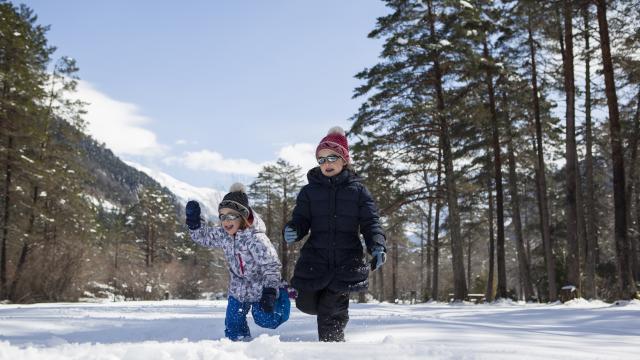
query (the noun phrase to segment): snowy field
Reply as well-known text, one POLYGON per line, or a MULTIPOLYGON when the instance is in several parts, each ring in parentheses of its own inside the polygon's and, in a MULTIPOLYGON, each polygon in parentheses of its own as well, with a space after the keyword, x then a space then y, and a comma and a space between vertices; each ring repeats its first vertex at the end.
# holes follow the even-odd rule
POLYGON ((616 305, 597 302, 576 301, 566 304, 544 305, 505 303, 486 305, 452 305, 439 303, 410 305, 382 304, 352 304, 346 343, 317 343, 315 318, 293 309, 290 320, 275 331, 260 329, 249 321, 254 341, 234 344, 223 337, 225 301, 202 301, 170 300, 158 302, 128 302, 93 304, 85 303, 65 303, 22 305, 0 305, 0 360, 61 359, 145 359, 160 360, 183 359, 234 359, 301 360, 362 359, 640 359, 640 301, 616 305))

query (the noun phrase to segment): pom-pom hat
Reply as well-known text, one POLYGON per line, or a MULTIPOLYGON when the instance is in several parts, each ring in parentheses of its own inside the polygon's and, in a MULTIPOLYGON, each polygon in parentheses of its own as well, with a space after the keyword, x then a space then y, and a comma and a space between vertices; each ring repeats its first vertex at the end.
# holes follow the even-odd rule
POLYGON ((218 209, 219 211, 224 208, 228 208, 233 210, 239 213, 245 220, 249 219, 251 214, 251 210, 249 206, 248 199, 245 186, 240 183, 234 183, 231 187, 229 191, 224 197, 220 203, 218 209))
POLYGON ((347 163, 351 162, 348 143, 345 132, 341 127, 335 126, 330 129, 328 133, 320 142, 316 149, 316 158, 320 150, 327 149, 331 150, 337 154, 344 159, 347 163))

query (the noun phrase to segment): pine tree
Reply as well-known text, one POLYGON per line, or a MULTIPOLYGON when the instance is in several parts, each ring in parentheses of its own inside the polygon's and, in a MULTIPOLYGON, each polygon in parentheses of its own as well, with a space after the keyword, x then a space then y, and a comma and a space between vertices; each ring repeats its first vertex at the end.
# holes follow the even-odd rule
POLYGON ((300 189, 302 184, 301 177, 301 168, 290 163, 282 159, 278 159, 274 165, 266 165, 259 173, 256 180, 250 185, 251 193, 258 210, 263 212, 266 218, 267 232, 270 238, 276 245, 279 250, 282 267, 282 278, 288 280, 292 274, 293 266, 295 259, 291 259, 291 250, 285 242, 281 240, 281 232, 288 221, 295 205, 296 196, 300 189))
MULTIPOLYGON (((356 115, 351 132, 355 135, 362 134, 374 139, 386 138, 384 144, 397 160, 410 166, 402 175, 410 176, 421 173, 424 164, 434 160, 435 149, 442 148, 448 211, 449 233, 452 249, 452 264, 454 271, 454 297, 459 300, 464 299, 467 293, 457 189, 453 165, 451 122, 445 100, 444 77, 455 77, 456 60, 464 50, 458 50, 453 28, 455 23, 457 9, 440 2, 388 1, 387 5, 395 12, 378 20, 378 26, 369 36, 386 38, 382 55, 386 60, 358 74, 358 78, 367 80, 366 84, 356 89, 356 97, 372 93, 356 115)), ((392 208, 428 197, 425 187, 406 190, 392 208)), ((462 49, 467 48, 460 42, 462 49)))
POLYGON ((620 128, 620 119, 612 59, 607 14, 607 2, 603 0, 597 0, 596 2, 598 25, 599 23, 600 42, 607 101, 609 113, 609 120, 612 162, 613 166, 613 184, 615 219, 615 239, 618 267, 619 297, 625 299, 634 298, 636 289, 631 268, 630 253, 630 248, 627 233, 627 213, 625 191, 625 170, 620 128))
POLYGON ((592 80, 591 73, 591 48, 590 44, 591 36, 591 15, 588 1, 582 7, 584 30, 583 34, 584 42, 585 84, 584 96, 585 98, 585 127, 584 131, 585 143, 585 174, 586 180, 585 187, 585 207, 586 239, 584 269, 585 278, 583 288, 583 294, 587 299, 596 298, 596 257, 598 244, 596 222, 594 173, 593 146, 592 102, 591 85, 592 80))
MULTIPOLYGON (((36 18, 31 9, 23 5, 19 7, 3 2, 0 6, 0 15, 3 19, 0 25, 0 79, 1 83, 0 106, 0 129, 2 141, 4 183, 3 190, 3 214, 2 235, 0 246, 0 295, 4 300, 12 297, 12 291, 8 288, 7 267, 8 242, 12 242, 10 228, 15 222, 12 216, 21 203, 30 204, 36 200, 22 202, 20 191, 13 190, 22 188, 17 184, 20 180, 22 170, 36 162, 24 154, 24 150, 35 146, 33 136, 42 132, 42 128, 33 120, 41 113, 41 101, 44 97, 44 86, 47 78, 46 67, 53 49, 47 43, 45 35, 48 28, 35 24, 36 18)), ((38 193, 36 193, 30 197, 37 200, 38 193)), ((23 249, 28 249, 26 244, 23 249)))
POLYGON ((581 293, 580 264, 580 251, 578 233, 578 203, 577 162, 575 123, 575 91, 574 68, 573 41, 573 8, 572 1, 568 0, 564 0, 563 4, 564 24, 564 49, 563 58, 564 80, 564 88, 566 96, 566 162, 565 167, 566 171, 567 203, 567 209, 566 213, 568 254, 567 266, 568 270, 567 279, 569 283, 577 288, 577 294, 579 297, 581 293))

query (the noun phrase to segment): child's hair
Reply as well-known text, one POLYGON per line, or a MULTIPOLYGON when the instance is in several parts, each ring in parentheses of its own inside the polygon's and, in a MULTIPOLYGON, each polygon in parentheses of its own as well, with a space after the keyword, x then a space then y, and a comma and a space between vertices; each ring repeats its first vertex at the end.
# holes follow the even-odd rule
POLYGON ((240 230, 244 230, 250 227, 251 225, 248 220, 243 217, 240 217, 240 223, 239 228, 240 230))
POLYGON ((357 174, 355 169, 352 164, 352 163, 348 162, 350 163, 347 163, 344 167, 344 169, 349 170, 352 174, 356 175, 357 174))

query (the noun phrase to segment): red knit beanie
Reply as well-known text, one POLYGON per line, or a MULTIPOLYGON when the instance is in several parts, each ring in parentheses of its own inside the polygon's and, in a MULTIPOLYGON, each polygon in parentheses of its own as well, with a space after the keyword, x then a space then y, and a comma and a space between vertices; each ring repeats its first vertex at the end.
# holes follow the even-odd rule
POLYGON ((346 137, 345 132, 341 127, 335 126, 330 129, 327 135, 320 142, 316 149, 316 157, 318 156, 318 152, 323 149, 329 149, 333 151, 343 158, 347 163, 351 162, 349 154, 349 149, 348 142, 346 137))

